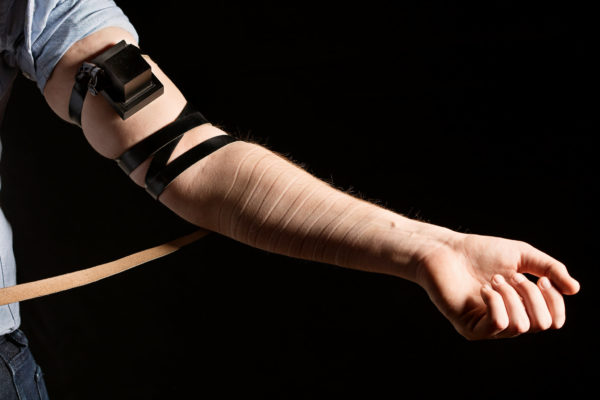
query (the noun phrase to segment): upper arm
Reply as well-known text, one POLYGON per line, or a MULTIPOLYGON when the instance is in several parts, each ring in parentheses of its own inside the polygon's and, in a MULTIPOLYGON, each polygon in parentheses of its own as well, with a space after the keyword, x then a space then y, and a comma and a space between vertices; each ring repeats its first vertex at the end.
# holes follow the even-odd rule
MULTIPOLYGON (((181 92, 150 58, 146 57, 154 73, 164 86, 164 93, 156 99, 126 120, 122 120, 102 96, 86 95, 82 112, 82 128, 86 138, 92 147, 103 156, 113 159, 118 157, 128 148, 174 120, 185 106, 186 100, 181 92)), ((135 45, 135 39, 126 30, 115 27, 108 27, 94 33, 74 43, 62 57, 54 69, 44 89, 44 97, 54 112, 64 120, 69 121, 68 106, 77 70, 83 61, 90 60, 103 51, 122 40, 135 45)), ((176 157, 193 144, 219 134, 212 125, 206 124, 193 129, 185 135, 172 157, 176 157)), ((144 164, 133 173, 132 177, 138 184, 142 184, 144 164)))

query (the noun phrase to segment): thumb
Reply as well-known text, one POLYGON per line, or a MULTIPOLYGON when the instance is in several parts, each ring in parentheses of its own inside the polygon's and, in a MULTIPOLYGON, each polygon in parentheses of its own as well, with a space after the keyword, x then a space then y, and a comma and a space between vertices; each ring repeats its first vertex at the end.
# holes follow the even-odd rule
POLYGON ((519 272, 529 273, 541 277, 545 276, 550 279, 554 286, 558 288, 563 294, 570 295, 576 294, 580 289, 580 285, 578 281, 571 277, 565 265, 543 252, 529 245, 523 251, 520 264, 518 268, 519 272))

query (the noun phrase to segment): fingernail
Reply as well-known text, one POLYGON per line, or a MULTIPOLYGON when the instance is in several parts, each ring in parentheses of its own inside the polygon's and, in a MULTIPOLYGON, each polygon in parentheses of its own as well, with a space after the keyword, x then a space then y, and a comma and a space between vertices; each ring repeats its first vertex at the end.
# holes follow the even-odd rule
POLYGON ((512 278, 514 282, 518 284, 524 281, 526 278, 523 274, 517 273, 515 274, 514 274, 512 278))
POLYGON ((486 291, 491 291, 492 289, 492 287, 487 283, 483 285, 483 289, 486 291))
POLYGON ((547 289, 551 287, 551 284, 548 278, 544 277, 543 276, 540 280, 540 284, 542 288, 547 289))
POLYGON ((495 282, 498 286, 499 285, 505 282, 505 280, 502 275, 501 275, 498 274, 493 277, 494 284, 495 282))

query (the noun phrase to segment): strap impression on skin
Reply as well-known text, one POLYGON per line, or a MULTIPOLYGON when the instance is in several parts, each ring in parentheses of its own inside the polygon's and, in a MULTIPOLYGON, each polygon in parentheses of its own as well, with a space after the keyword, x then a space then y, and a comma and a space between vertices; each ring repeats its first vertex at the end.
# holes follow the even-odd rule
MULTIPOLYGON (((102 94, 124 121, 164 93, 164 87, 152 72, 150 67, 137 47, 121 41, 89 62, 84 62, 77 72, 69 104, 69 115, 73 123, 81 127, 81 114, 85 98, 88 92, 93 95, 102 94)), ((172 122, 139 142, 122 154, 116 161, 122 170, 129 175, 146 160, 152 157, 145 179, 146 190, 156 201, 169 184, 179 175, 204 157, 237 140, 229 135, 222 135, 211 138, 190 149, 170 162, 169 159, 184 134, 191 129, 208 122, 205 117, 188 103, 177 118, 172 122)), ((46 295, 88 284, 134 267, 170 253, 205 236, 208 232, 203 229, 173 241, 108 263, 62 275, 0 289, 0 306, 46 295)))

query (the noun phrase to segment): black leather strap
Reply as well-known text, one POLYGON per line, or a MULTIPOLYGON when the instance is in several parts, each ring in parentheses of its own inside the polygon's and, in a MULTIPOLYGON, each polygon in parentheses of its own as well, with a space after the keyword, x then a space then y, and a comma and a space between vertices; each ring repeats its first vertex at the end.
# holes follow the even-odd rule
POLYGON ((69 116, 73 123, 74 123, 81 127, 81 117, 83 105, 87 92, 91 91, 93 95, 97 95, 98 89, 96 85, 98 82, 98 76, 102 73, 101 69, 92 63, 84 62, 79 69, 75 79, 75 83, 73 87, 69 103, 69 116))
POLYGON ((197 145, 168 164, 170 158, 177 145, 185 133, 196 126, 209 122, 200 112, 195 111, 188 102, 175 121, 167 125, 133 146, 116 160, 123 171, 129 175, 141 164, 152 156, 152 160, 145 177, 146 190, 157 200, 167 186, 178 176, 189 167, 208 155, 226 145, 237 140, 231 136, 225 135, 216 136, 197 145))
POLYGON ((173 152, 183 136, 183 134, 173 140, 156 152, 152 160, 146 173, 146 176, 153 176, 159 173, 167 164, 173 152))
MULTIPOLYGON (((167 125, 133 146, 116 160, 121 169, 128 175, 146 160, 160 151, 161 153, 169 147, 175 147, 169 144, 174 143, 176 145, 183 134, 194 127, 208 122, 206 118, 199 112, 195 110, 188 102, 175 121, 167 125)), ((172 149, 168 154, 172 154, 172 149)))
POLYGON ((238 140, 228 135, 221 135, 209 139, 197 145, 175 159, 153 175, 149 174, 146 175, 146 189, 153 198, 157 199, 171 182, 185 170, 208 155, 230 143, 238 140))

